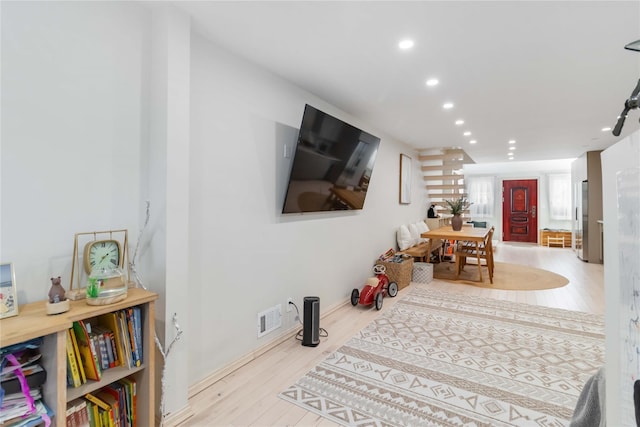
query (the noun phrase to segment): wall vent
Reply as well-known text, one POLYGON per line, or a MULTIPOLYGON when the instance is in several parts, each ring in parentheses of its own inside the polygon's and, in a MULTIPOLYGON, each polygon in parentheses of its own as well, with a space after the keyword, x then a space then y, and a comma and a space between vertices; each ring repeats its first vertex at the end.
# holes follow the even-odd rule
POLYGON ((263 336, 271 332, 276 329, 280 328, 282 324, 282 314, 281 303, 275 306, 263 311, 258 313, 257 322, 257 334, 258 338, 263 336))

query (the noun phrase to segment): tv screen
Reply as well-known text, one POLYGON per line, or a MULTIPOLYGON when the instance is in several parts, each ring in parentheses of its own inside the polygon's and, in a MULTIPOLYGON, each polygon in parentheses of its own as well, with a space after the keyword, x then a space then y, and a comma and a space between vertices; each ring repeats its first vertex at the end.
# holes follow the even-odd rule
POLYGON ((363 209, 371 175, 375 161, 380 139, 311 106, 306 104, 291 168, 289 180, 282 213, 296 213, 341 210, 356 210, 363 209))

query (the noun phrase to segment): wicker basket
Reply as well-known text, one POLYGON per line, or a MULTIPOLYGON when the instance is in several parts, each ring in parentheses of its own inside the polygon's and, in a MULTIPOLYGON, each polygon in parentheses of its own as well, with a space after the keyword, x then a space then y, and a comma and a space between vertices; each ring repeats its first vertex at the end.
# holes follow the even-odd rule
POLYGON ((413 258, 409 258, 400 263, 381 261, 377 261, 373 264, 380 264, 386 266, 386 273, 390 281, 397 283, 398 289, 402 289, 410 284, 412 278, 412 274, 414 262, 413 258))
POLYGON ((412 281, 415 282, 429 284, 433 279, 433 264, 429 263, 417 262, 414 264, 412 281))

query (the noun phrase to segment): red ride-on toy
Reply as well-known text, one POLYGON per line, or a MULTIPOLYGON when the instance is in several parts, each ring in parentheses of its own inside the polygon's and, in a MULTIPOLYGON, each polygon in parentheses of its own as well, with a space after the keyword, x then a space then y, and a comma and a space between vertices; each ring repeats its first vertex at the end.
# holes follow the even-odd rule
POLYGON ((364 305, 370 305, 374 303, 377 310, 382 308, 384 295, 387 294, 391 297, 395 297, 398 292, 398 287, 396 282, 389 282, 389 278, 386 274, 386 267, 380 264, 376 264, 373 269, 375 276, 366 280, 368 281, 360 292, 357 288, 353 290, 351 296, 351 303, 355 307, 358 303, 364 305))

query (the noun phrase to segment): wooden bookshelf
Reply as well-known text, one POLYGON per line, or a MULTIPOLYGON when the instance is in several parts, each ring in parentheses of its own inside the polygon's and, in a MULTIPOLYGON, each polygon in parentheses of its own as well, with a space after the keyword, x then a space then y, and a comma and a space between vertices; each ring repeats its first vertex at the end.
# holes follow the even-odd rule
POLYGON ((130 376, 136 380, 137 388, 137 417, 139 426, 154 426, 155 384, 154 368, 155 364, 154 334, 155 302, 159 295, 142 289, 130 288, 125 300, 113 304, 98 306, 87 305, 84 300, 70 301, 70 311, 56 315, 46 315, 46 300, 19 306, 19 315, 0 320, 0 348, 40 337, 44 338, 41 350, 43 355, 41 364, 47 372, 47 380, 43 387, 43 396, 46 403, 54 412, 53 425, 60 427, 66 427, 66 404, 75 398, 99 389, 112 382, 130 376), (66 382, 67 369, 66 356, 66 332, 72 325, 74 321, 92 319, 102 314, 117 311, 138 305, 142 311, 143 362, 141 366, 129 369, 121 367, 107 370, 101 381, 90 381, 77 388, 67 387, 66 382))

